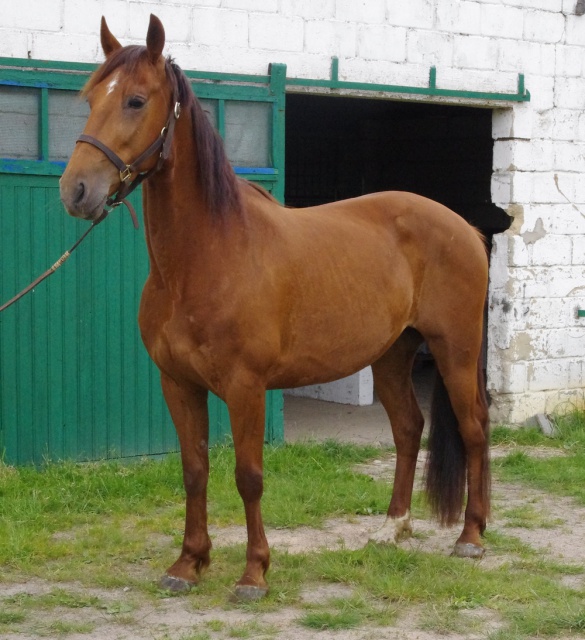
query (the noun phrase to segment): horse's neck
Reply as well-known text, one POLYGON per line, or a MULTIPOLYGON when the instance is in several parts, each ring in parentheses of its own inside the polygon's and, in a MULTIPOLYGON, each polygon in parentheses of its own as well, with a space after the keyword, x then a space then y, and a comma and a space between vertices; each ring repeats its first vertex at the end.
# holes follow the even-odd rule
POLYGON ((180 144, 159 172, 150 177, 144 186, 144 217, 146 240, 150 262, 151 276, 159 281, 164 287, 173 287, 182 272, 184 278, 188 269, 196 268, 195 262, 200 258, 212 239, 208 237, 213 231, 211 218, 207 210, 199 179, 195 179, 198 169, 192 165, 196 160, 193 152, 190 132, 181 130, 177 125, 176 144, 180 139, 180 144))
POLYGON ((245 225, 241 225, 236 212, 224 220, 214 212, 209 211, 202 185, 206 176, 200 176, 189 119, 178 120, 173 152, 160 171, 149 178, 144 187, 144 215, 146 239, 150 261, 151 277, 157 280, 159 285, 171 289, 181 287, 186 278, 190 278, 196 273, 204 278, 206 270, 217 271, 217 251, 221 253, 227 241, 237 254, 245 241, 245 225))

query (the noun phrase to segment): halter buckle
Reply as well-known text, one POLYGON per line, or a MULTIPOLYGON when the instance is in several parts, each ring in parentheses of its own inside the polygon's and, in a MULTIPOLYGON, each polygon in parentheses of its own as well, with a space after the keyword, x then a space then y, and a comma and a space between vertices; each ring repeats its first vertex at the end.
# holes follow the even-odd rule
POLYGON ((125 170, 121 171, 120 172, 119 174, 121 182, 126 182, 131 176, 132 173, 131 166, 127 164, 125 170))
POLYGON ((180 117, 181 110, 181 106, 180 102, 177 101, 175 104, 173 113, 176 120, 177 119, 180 117))

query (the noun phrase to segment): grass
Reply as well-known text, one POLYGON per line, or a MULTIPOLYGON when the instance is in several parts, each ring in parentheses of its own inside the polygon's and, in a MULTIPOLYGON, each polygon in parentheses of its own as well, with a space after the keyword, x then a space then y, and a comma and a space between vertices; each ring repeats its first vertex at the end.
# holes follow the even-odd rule
POLYGON ((10 625, 16 623, 20 623, 24 621, 26 617, 22 612, 8 611, 0 611, 0 630, 2 627, 2 625, 10 625))
POLYGON ((512 508, 503 510, 502 515, 506 521, 505 527, 515 528, 538 529, 552 529, 561 525, 563 521, 557 518, 550 518, 533 504, 525 504, 512 508))
POLYGON ((306 606, 307 612, 297 620, 304 627, 320 631, 328 630, 332 631, 362 627, 366 625, 387 626, 396 621, 397 613, 395 608, 371 599, 367 593, 364 593, 342 598, 332 598, 323 603, 306 606))
MULTIPOLYGON (((486 540, 494 566, 428 553, 406 546, 399 548, 368 544, 361 549, 290 554, 273 550, 269 595, 261 602, 245 605, 228 604, 231 589, 243 566, 244 544, 214 549, 212 568, 183 604, 189 611, 204 612, 214 607, 240 610, 250 616, 241 623, 225 622, 219 614, 184 636, 151 636, 178 639, 278 637, 278 630, 260 617, 288 606, 298 608, 298 624, 314 631, 390 626, 401 616, 412 615, 414 627, 438 634, 480 632, 486 618, 498 620, 499 629, 491 633, 490 640, 567 636, 585 631, 585 592, 562 585, 564 577, 582 575, 582 567, 551 561, 502 529, 488 529, 486 540), (304 588, 328 584, 343 585, 348 595, 310 603, 300 598, 304 588)), ((138 624, 145 601, 155 612, 169 595, 158 591, 153 580, 176 558, 182 537, 184 501, 179 458, 171 456, 159 461, 142 460, 132 463, 48 464, 39 469, 0 467, 0 582, 17 582, 36 576, 55 586, 43 594, 0 597, 0 634, 36 632, 39 636, 60 637, 91 632, 97 616, 119 624, 138 624), (84 587, 127 588, 95 597, 84 587), (95 612, 91 621, 83 620, 83 611, 95 612), (61 614, 78 610, 79 620, 61 614)), ((385 455, 380 449, 332 443, 268 447, 265 452, 265 495, 262 508, 267 527, 322 526, 326 518, 385 513, 390 493, 388 484, 354 472, 354 465, 385 455)), ((547 447, 559 452, 551 457, 535 459, 525 452, 514 452, 494 463, 494 474, 508 481, 518 482, 585 501, 585 416, 558 419, 559 438, 549 439, 535 430, 493 429, 494 444, 547 447)), ((228 446, 212 449, 209 494, 209 521, 218 526, 244 522, 242 504, 235 488, 233 451, 228 446)), ((515 527, 544 528, 559 525, 529 502, 504 509, 500 515, 515 527)), ((420 517, 430 517, 418 497, 415 510, 420 517)))
POLYGON ((515 446, 538 446, 554 448, 562 448, 562 441, 558 439, 548 437, 535 427, 530 427, 514 429, 501 425, 492 426, 490 442, 492 446, 502 445, 515 446))
POLYGON ((306 614, 299 620, 300 624, 306 627, 320 631, 327 630, 337 630, 354 628, 362 624, 363 620, 362 616, 358 612, 345 608, 341 611, 332 611, 328 610, 311 612, 306 614))
POLYGON ((506 437, 516 444, 548 447, 558 450, 558 454, 545 457, 534 457, 521 450, 511 453, 507 456, 494 462, 494 468, 503 480, 522 483, 554 494, 573 498, 581 504, 585 504, 585 411, 575 410, 569 413, 555 417, 555 425, 558 435, 554 438, 547 438, 535 429, 522 429, 515 431, 500 428, 494 432, 495 442, 506 443, 506 437))
MULTIPOLYGON (((39 469, 0 467, 0 567, 42 576, 47 562, 62 579, 83 579, 89 564, 112 568, 117 563, 139 563, 157 554, 156 542, 148 544, 149 536, 170 536, 178 545, 181 539, 184 515, 184 497, 179 456, 170 456, 161 461, 143 460, 133 463, 113 462, 78 464, 71 463, 49 464, 39 469)), ((263 513, 266 526, 285 527, 305 525, 320 526, 326 517, 345 514, 382 513, 386 511, 389 493, 389 486, 352 471, 355 464, 372 458, 380 450, 331 443, 324 445, 267 447, 265 454, 265 496, 263 502, 263 513)), ((219 525, 244 523, 244 511, 233 479, 234 453, 229 446, 212 449, 209 493, 209 523, 219 525)), ((118 580, 109 581, 94 574, 90 577, 104 586, 120 586, 118 580)))
POLYGON ((252 638, 260 640, 264 639, 268 640, 276 635, 277 631, 275 627, 271 625, 264 625, 255 620, 251 621, 229 626, 227 630, 227 636, 230 638, 252 638))

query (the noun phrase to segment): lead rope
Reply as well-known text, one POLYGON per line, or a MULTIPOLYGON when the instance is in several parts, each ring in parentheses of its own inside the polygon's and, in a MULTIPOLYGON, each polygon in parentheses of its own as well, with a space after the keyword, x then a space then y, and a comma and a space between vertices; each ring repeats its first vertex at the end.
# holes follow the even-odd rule
MULTIPOLYGON (((0 307, 0 312, 4 311, 33 289, 44 280, 54 273, 59 268, 64 264, 73 252, 89 234, 93 229, 105 219, 112 209, 104 209, 100 217, 93 221, 91 225, 73 245, 70 249, 63 254, 52 266, 39 276, 30 284, 0 307)), ((109 204, 113 208, 121 204, 125 204, 129 211, 133 221, 134 227, 138 230, 138 223, 136 213, 132 205, 126 199, 118 201, 109 204)))

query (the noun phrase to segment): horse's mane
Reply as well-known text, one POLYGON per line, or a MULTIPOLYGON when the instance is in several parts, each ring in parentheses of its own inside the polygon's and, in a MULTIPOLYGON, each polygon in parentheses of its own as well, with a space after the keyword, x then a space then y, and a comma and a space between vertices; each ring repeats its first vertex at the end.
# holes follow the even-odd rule
MULTIPOLYGON (((222 139, 211 124, 192 90, 188 78, 170 56, 165 62, 165 70, 172 89, 181 104, 182 117, 189 116, 191 120, 193 135, 197 158, 196 165, 199 171, 199 181, 208 209, 213 215, 220 216, 242 209, 238 181, 226 155, 222 139)), ((131 45, 119 49, 112 53, 91 77, 82 91, 82 95, 86 95, 98 84, 120 67, 125 66, 128 73, 132 74, 141 63, 149 64, 146 46, 131 45)))

